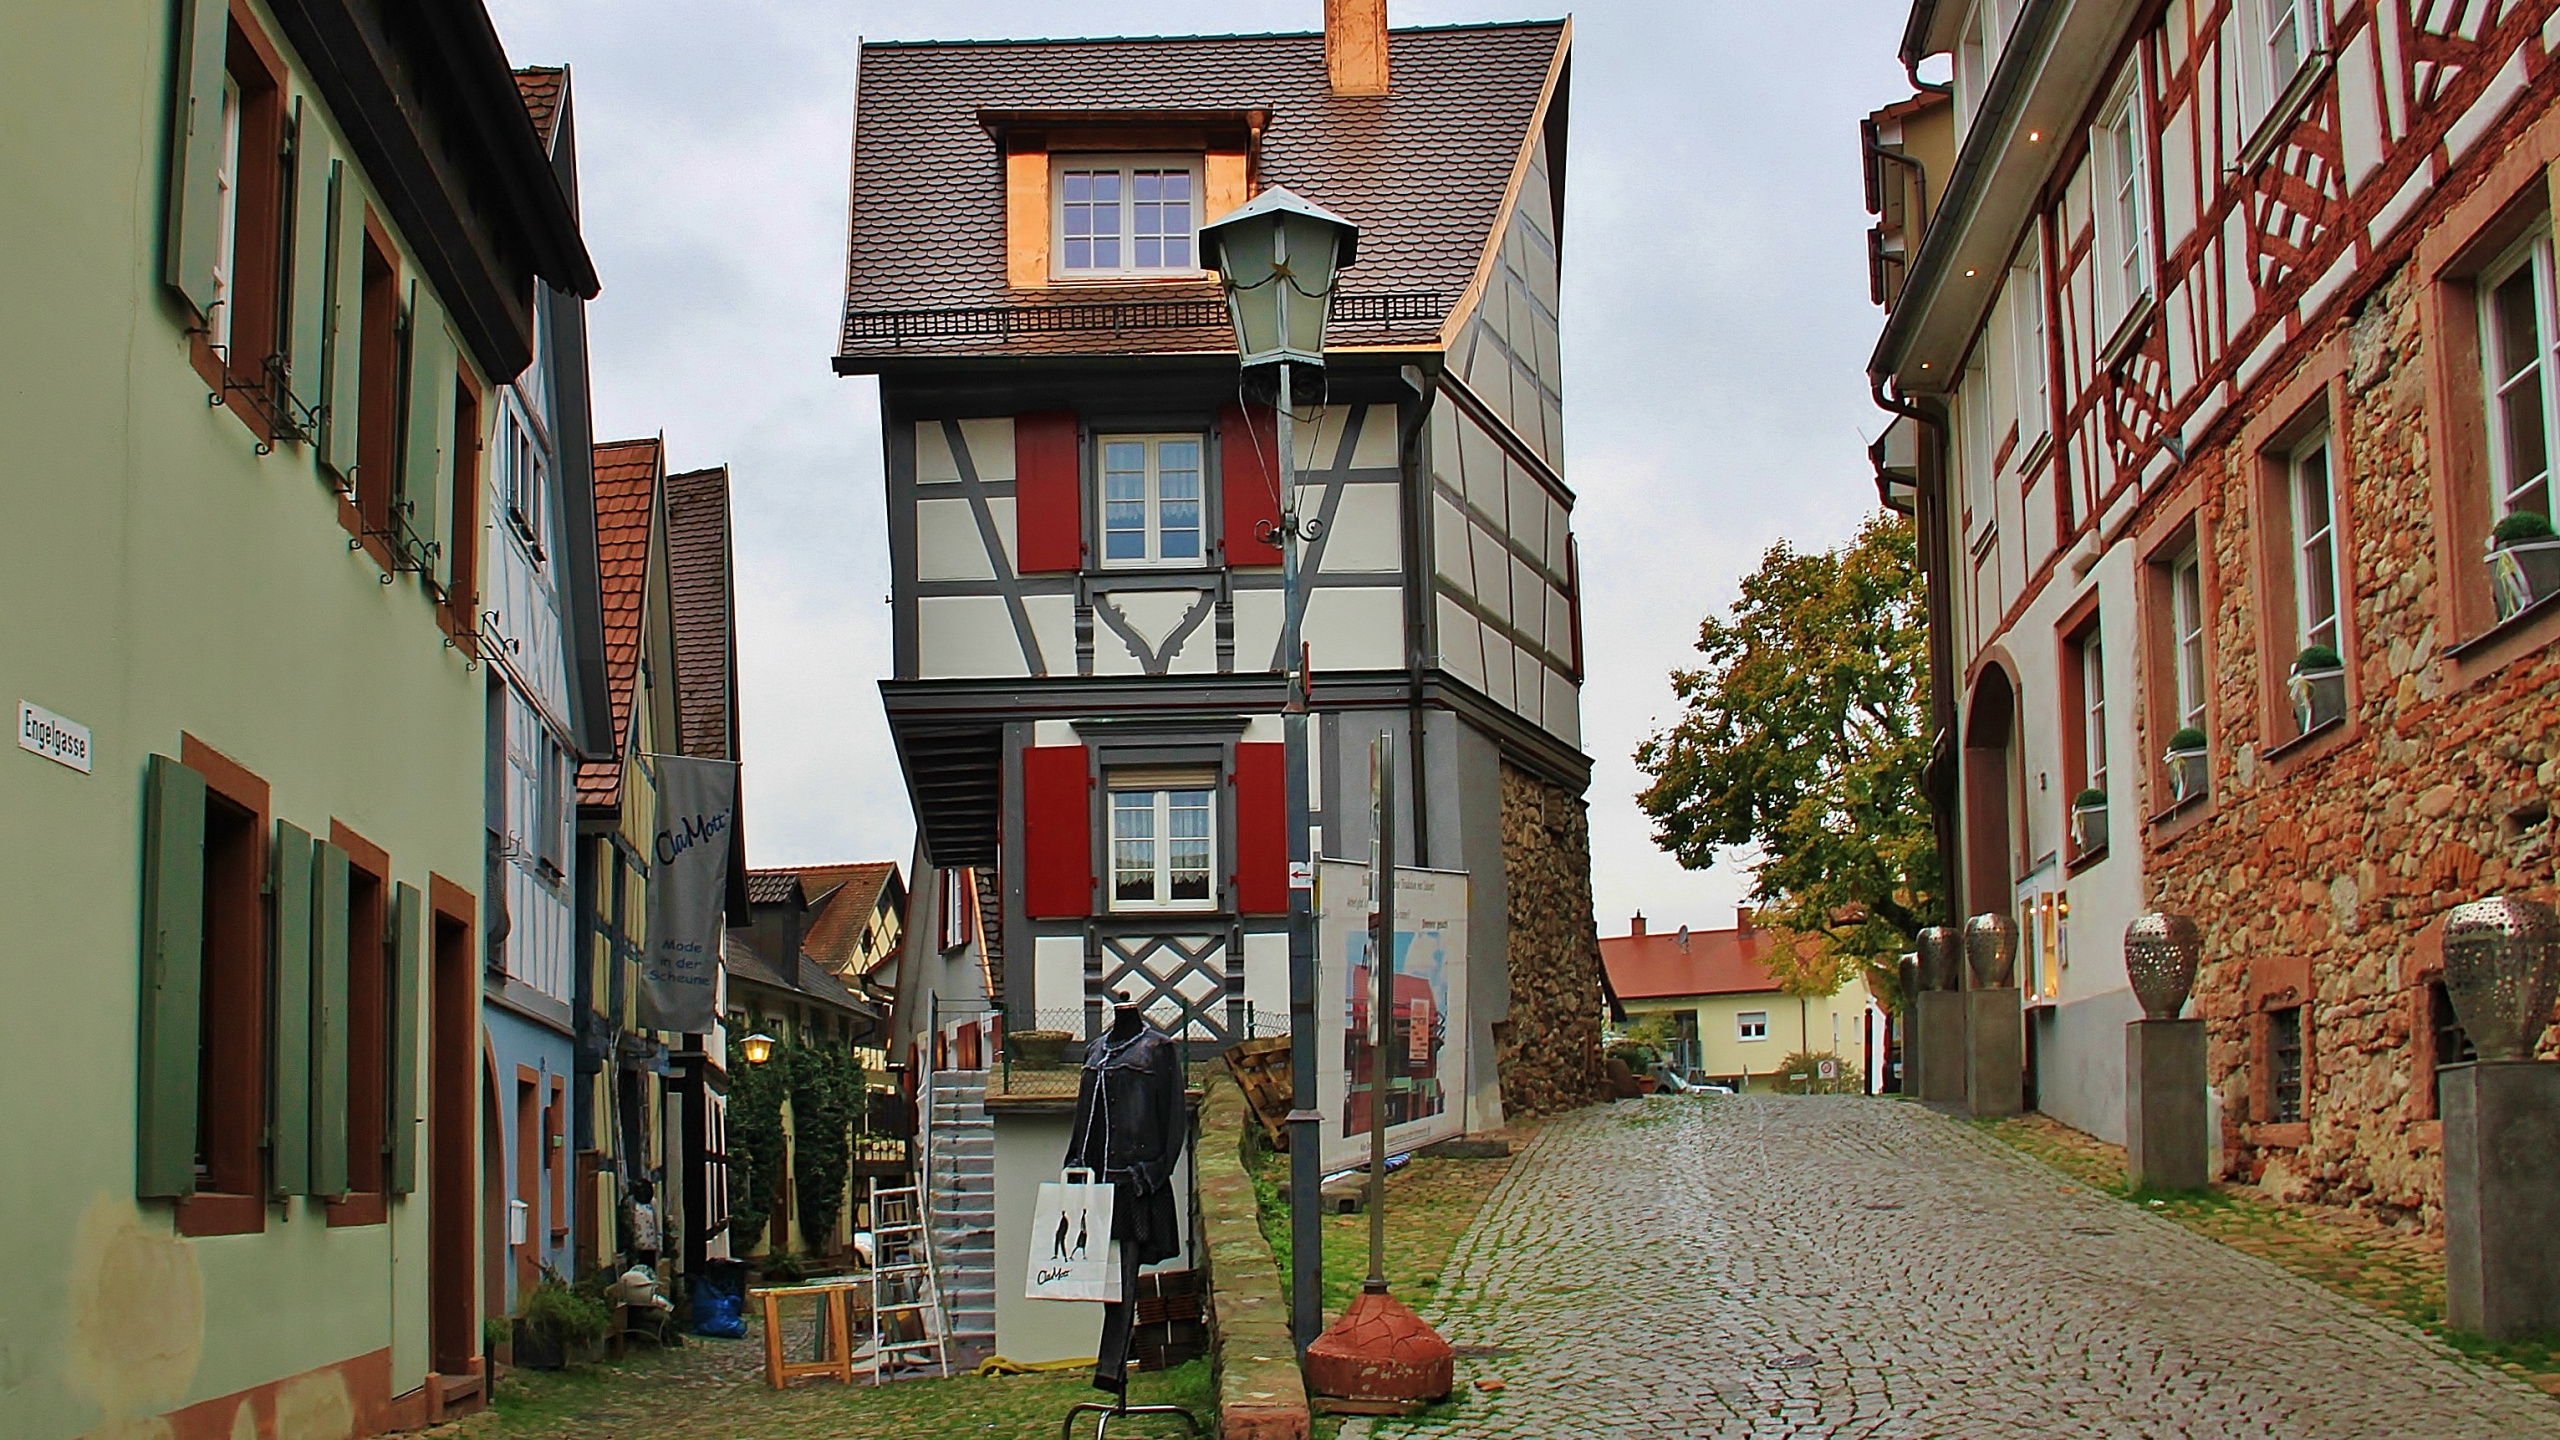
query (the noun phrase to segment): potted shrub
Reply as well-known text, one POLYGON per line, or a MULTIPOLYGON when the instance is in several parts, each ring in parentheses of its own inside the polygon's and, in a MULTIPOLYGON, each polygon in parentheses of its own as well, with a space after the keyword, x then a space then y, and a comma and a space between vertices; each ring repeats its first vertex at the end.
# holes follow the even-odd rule
POLYGON ((1076 1036, 1065 1030, 1029 1029, 1005 1032, 1006 1053, 1012 1064, 1029 1069, 1056 1069, 1064 1066, 1067 1049, 1075 1043, 1076 1036))
POLYGON ((2299 731, 2307 735, 2343 718, 2345 709, 2345 669, 2339 652, 2328 645, 2312 645, 2300 650, 2287 680, 2299 731))
POLYGON ((513 1325, 513 1350, 520 1364, 533 1369, 561 1369, 572 1359, 585 1358, 601 1344, 611 1328, 611 1313, 602 1301, 577 1292, 555 1280, 545 1280, 523 1298, 522 1312, 513 1325))
POLYGON ((2107 843, 2107 795, 2102 789, 2090 788, 2082 790, 2074 801, 2071 816, 2071 832, 2075 854, 2088 854, 2104 848, 2107 843))
POLYGON ((2560 542, 2548 517, 2537 511, 2519 510, 2502 517, 2491 534, 2488 554, 2499 617, 2503 620, 2560 591, 2560 542))
POLYGON ((2203 731, 2195 727, 2182 727, 2171 736, 2164 757, 2174 799, 2180 804, 2205 794, 2208 786, 2208 741, 2203 731))

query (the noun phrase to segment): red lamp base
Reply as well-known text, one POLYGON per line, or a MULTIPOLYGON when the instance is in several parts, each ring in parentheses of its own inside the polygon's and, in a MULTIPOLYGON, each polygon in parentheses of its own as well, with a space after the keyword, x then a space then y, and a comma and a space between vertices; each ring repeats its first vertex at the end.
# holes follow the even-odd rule
POLYGON ((1304 1373, 1309 1387, 1318 1394, 1354 1400, 1398 1401, 1439 1399, 1451 1391, 1454 1378, 1453 1348, 1412 1310, 1386 1293, 1365 1291, 1354 1299, 1344 1316, 1307 1348, 1304 1373))

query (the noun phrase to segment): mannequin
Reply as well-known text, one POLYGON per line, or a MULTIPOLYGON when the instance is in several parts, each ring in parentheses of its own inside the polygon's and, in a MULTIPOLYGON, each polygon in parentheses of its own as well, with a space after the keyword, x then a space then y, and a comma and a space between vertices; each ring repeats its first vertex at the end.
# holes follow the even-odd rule
POLYGON ((1115 1186, 1110 1238, 1119 1242, 1123 1301, 1106 1304, 1093 1385, 1124 1399, 1139 1268, 1180 1254, 1181 1209, 1170 1183, 1188 1137, 1184 1075, 1176 1043, 1149 1022, 1141 1009, 1120 992, 1107 1031, 1088 1045, 1066 1165, 1091 1170, 1115 1186))

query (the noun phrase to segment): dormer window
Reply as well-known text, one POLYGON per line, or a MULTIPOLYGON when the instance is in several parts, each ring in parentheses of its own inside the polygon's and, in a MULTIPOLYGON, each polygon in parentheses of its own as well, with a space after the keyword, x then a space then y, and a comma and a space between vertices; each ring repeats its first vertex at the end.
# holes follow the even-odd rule
POLYGON ((1057 271, 1064 279, 1196 274, 1199 270, 1195 235, 1200 221, 1200 179, 1196 158, 1069 156, 1056 158, 1054 228, 1057 271))

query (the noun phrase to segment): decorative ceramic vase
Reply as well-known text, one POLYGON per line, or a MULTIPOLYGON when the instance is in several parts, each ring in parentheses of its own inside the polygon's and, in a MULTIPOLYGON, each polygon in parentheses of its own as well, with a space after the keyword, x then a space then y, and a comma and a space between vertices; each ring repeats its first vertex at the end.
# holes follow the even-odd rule
POLYGON ((1915 938, 1920 989, 1927 991, 1952 991, 1960 988, 1959 968, 1961 957, 1958 935, 1953 926, 1926 926, 1915 938))
POLYGON ((2201 959, 2202 939, 2198 925, 2188 916, 2154 911, 2142 914, 2128 924, 2124 940, 2124 958, 2130 982, 2150 1021, 2176 1020, 2191 993, 2201 959))
POLYGON ((2458 905, 2448 913, 2443 934, 2444 982, 2454 1008, 2481 1061, 2528 1061, 2550 1017, 2560 973, 2560 917, 2547 905, 2517 897, 2495 896, 2458 905))
POLYGON ((2004 989, 2014 985, 2019 930, 2014 919, 2003 913, 1986 912, 1970 917, 1964 928, 1964 955, 1976 989, 2004 989))

